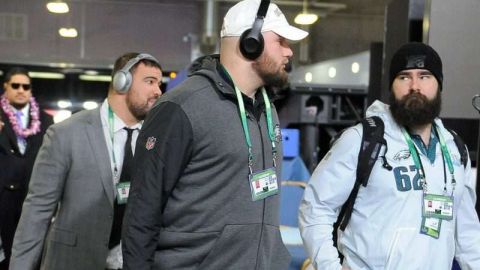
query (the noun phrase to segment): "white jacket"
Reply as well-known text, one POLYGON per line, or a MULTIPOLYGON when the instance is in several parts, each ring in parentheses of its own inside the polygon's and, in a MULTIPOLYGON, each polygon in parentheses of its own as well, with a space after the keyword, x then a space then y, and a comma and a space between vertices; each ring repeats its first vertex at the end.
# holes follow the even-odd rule
MULTIPOLYGON (((416 168, 401 130, 391 116, 388 105, 376 101, 367 109, 367 116, 379 116, 385 123, 385 137, 388 147, 386 157, 393 170, 384 169, 380 157, 371 172, 367 187, 360 187, 349 224, 344 232, 339 231, 339 249, 345 257, 343 264, 353 270, 361 269, 426 270, 450 270, 454 256, 464 270, 480 270, 480 226, 475 209, 475 193, 474 184, 470 175, 470 159, 465 170, 460 161, 460 155, 451 135, 444 127, 440 119, 436 119, 435 123, 439 126, 451 154, 454 165, 456 184, 454 195, 454 216, 452 221, 442 220, 439 240, 420 233, 422 218, 422 193, 416 168)), ((341 266, 332 239, 333 224, 337 219, 341 207, 347 199, 353 187, 356 176, 357 161, 362 135, 362 128, 359 124, 346 130, 323 159, 314 172, 306 189, 300 208, 299 220, 301 233, 305 247, 317 270, 339 270, 341 266)), ((419 151, 428 184, 429 193, 442 194, 444 186, 444 166, 439 143, 437 143, 435 160, 432 164, 425 154, 419 151)), ((452 190, 450 173, 446 167, 448 195, 452 190)))

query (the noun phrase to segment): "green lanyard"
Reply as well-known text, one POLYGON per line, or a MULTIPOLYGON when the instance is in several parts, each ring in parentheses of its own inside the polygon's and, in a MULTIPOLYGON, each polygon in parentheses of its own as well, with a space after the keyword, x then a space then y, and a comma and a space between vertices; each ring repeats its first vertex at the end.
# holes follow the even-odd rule
POLYGON ((262 89, 262 93, 266 110, 267 126, 268 131, 270 140, 272 145, 273 162, 275 167, 276 167, 275 161, 276 159, 276 153, 275 134, 273 125, 271 104, 265 89, 263 87, 262 89))
MULTIPOLYGON (((253 172, 252 168, 253 164, 253 160, 252 145, 246 116, 245 107, 243 100, 242 93, 226 70, 224 69, 232 81, 234 85, 236 95, 239 108, 242 125, 246 142, 248 149, 248 166, 251 174, 253 172)), ((264 87, 261 89, 265 105, 266 111, 267 127, 269 136, 272 146, 273 166, 276 167, 277 150, 276 149, 274 127, 273 129, 272 111, 269 98, 264 87)))
MULTIPOLYGON (((428 192, 427 183, 424 169, 417 150, 410 136, 405 128, 401 128, 402 132, 404 136, 415 164, 420 176, 423 190, 424 194, 428 192)), ((456 181, 454 177, 454 168, 452 163, 450 154, 445 142, 444 138, 437 125, 434 125, 435 130, 439 138, 440 146, 442 153, 442 157, 447 164, 451 176, 452 192, 452 196, 455 189, 456 181)), ((446 185, 446 175, 444 175, 444 191, 447 192, 446 185)), ((445 165, 444 170, 445 172, 445 165)))
POLYGON ((118 172, 116 160, 114 150, 114 114, 109 104, 108 107, 108 119, 109 129, 109 133, 111 140, 111 145, 112 145, 111 149, 112 157, 114 165, 114 179, 117 180, 118 178, 118 172))
POLYGON ((435 125, 436 131, 439 138, 441 148, 443 156, 445 159, 451 175, 452 189, 454 192, 455 188, 456 182, 454 174, 454 167, 451 159, 451 155, 447 146, 445 142, 445 140, 437 125, 435 125))

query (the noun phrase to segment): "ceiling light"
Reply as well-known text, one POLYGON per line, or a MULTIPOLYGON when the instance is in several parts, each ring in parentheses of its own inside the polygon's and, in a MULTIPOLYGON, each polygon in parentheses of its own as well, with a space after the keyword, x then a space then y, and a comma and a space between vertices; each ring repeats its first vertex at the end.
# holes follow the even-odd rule
POLYGON ((307 72, 305 75, 305 81, 309 83, 311 82, 313 78, 313 74, 311 72, 307 72))
POLYGON ((60 36, 68 38, 73 38, 78 36, 78 33, 76 29, 74 28, 60 28, 58 32, 59 32, 60 36))
POLYGON ((98 71, 94 70, 86 70, 83 72, 87 75, 98 75, 99 73, 98 71))
POLYGON ((85 81, 92 81, 107 82, 111 82, 111 76, 109 75, 97 75, 81 74, 83 75, 79 75, 79 79, 85 81))
POLYGON ((53 2, 48 2, 46 6, 48 10, 49 11, 53 13, 67 13, 69 12, 69 8, 67 3, 60 1, 51 1, 53 2))
POLYGON ((64 79, 65 77, 65 75, 61 73, 51 72, 39 72, 31 71, 30 70, 29 75, 31 78, 50 79, 64 79))
POLYGON ((352 73, 358 73, 360 69, 360 66, 358 62, 353 62, 351 66, 351 69, 352 73))
POLYGON ((59 108, 64 109, 68 108, 72 106, 72 103, 70 101, 66 100, 59 100, 58 102, 57 100, 57 105, 59 108))
POLYGON ((330 67, 328 70, 328 75, 330 78, 334 78, 336 75, 336 68, 334 67, 330 67))
POLYGON ((318 15, 317 15, 313 13, 308 13, 307 8, 307 0, 304 0, 303 3, 303 11, 296 16, 294 20, 295 23, 301 25, 310 25, 314 23, 318 20, 318 15))
POLYGON ((83 108, 87 110, 91 110, 96 108, 98 107, 98 103, 94 101, 86 101, 84 102, 83 103, 83 108))
POLYGON ((310 25, 314 23, 318 20, 318 16, 316 14, 308 13, 301 13, 297 15, 294 20, 295 23, 301 25, 310 25))

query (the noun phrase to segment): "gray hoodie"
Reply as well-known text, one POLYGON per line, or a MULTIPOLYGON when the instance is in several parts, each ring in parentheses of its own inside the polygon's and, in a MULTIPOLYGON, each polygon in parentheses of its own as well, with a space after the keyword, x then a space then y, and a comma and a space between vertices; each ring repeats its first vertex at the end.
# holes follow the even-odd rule
MULTIPOLYGON (((135 158, 137 168, 132 185, 124 226, 124 269, 265 269, 287 269, 290 257, 281 239, 279 229, 279 194, 257 201, 252 201, 249 180, 248 153, 234 90, 232 83, 225 74, 216 56, 210 56, 201 59, 194 65, 189 78, 176 88, 162 96, 157 104, 148 115, 138 139, 135 158)), ((273 166, 271 144, 268 134, 263 98, 260 93, 254 101, 244 95, 249 130, 253 146, 253 171, 258 172, 273 166)), ((277 136, 278 160, 282 159, 280 136, 277 136)), ((279 129, 278 115, 273 107, 274 126, 279 129)), ((276 170, 280 176, 280 166, 276 170)))

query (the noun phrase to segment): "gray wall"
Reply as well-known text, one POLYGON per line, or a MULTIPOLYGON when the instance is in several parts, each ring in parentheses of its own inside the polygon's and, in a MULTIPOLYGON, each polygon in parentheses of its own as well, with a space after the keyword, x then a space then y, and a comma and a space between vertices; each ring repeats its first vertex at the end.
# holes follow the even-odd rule
MULTIPOLYGON (((0 9, 0 63, 46 64, 55 63, 72 63, 79 66, 106 67, 111 64, 117 56, 127 51, 142 51, 151 53, 159 59, 166 70, 176 70, 185 67, 194 55, 198 55, 198 50, 187 36, 195 35, 201 38, 205 2, 198 0, 158 0, 154 1, 112 0, 69 0, 70 14, 52 14, 47 11, 43 0, 1 0, 0 9), (26 28, 19 28, 23 34, 22 38, 5 38, 4 32, 6 28, 2 26, 2 14, 11 14, 24 15, 26 28), (75 39, 61 38, 56 31, 63 25, 75 26, 79 31, 79 37, 75 39)), ((328 14, 327 18, 322 18, 310 30, 309 49, 306 63, 313 63, 368 50, 371 42, 383 41, 383 20, 381 0, 370 0, 361 5, 354 0, 340 0, 347 3, 348 9, 328 14)), ((295 5, 281 5, 282 10, 291 23, 302 6, 295 5)), ((226 0, 218 2, 219 8, 218 25, 221 25, 221 21, 226 11, 235 2, 226 0)), ((293 48, 295 53, 294 62, 297 63, 300 55, 299 44, 294 44, 293 48)))
POLYGON ((478 118, 478 112, 472 107, 471 103, 472 97, 476 94, 480 94, 480 21, 479 17, 480 13, 480 0, 430 0, 431 2, 429 29, 427 37, 427 42, 438 51, 442 58, 444 67, 444 89, 442 94, 443 102, 443 107, 442 116, 456 118, 478 118))
POLYGON ((191 51, 190 43, 183 40, 190 33, 199 33, 201 29, 202 1, 178 1, 178 3, 140 3, 121 1, 103 1, 99 2, 85 1, 69 1, 70 13, 66 14, 50 14, 45 7, 46 1, 34 0, 2 0, 0 6, 0 13, 7 14, 21 14, 26 16, 26 28, 16 28, 25 31, 24 39, 0 38, 0 61, 18 63, 37 63, 42 64, 56 62, 74 63, 82 66, 105 67, 113 63, 114 59, 123 53, 129 51, 139 51, 151 53, 158 58, 167 69, 176 69, 184 67, 190 61, 191 51), (72 39, 61 38, 58 34, 58 28, 65 25, 75 26, 79 32, 78 38, 72 39))
POLYGON ((343 14, 331 14, 325 19, 316 24, 312 28, 313 35, 311 39, 311 58, 313 63, 357 53, 364 51, 369 50, 372 42, 382 42, 384 33, 384 16, 372 15, 374 16, 343 14))

